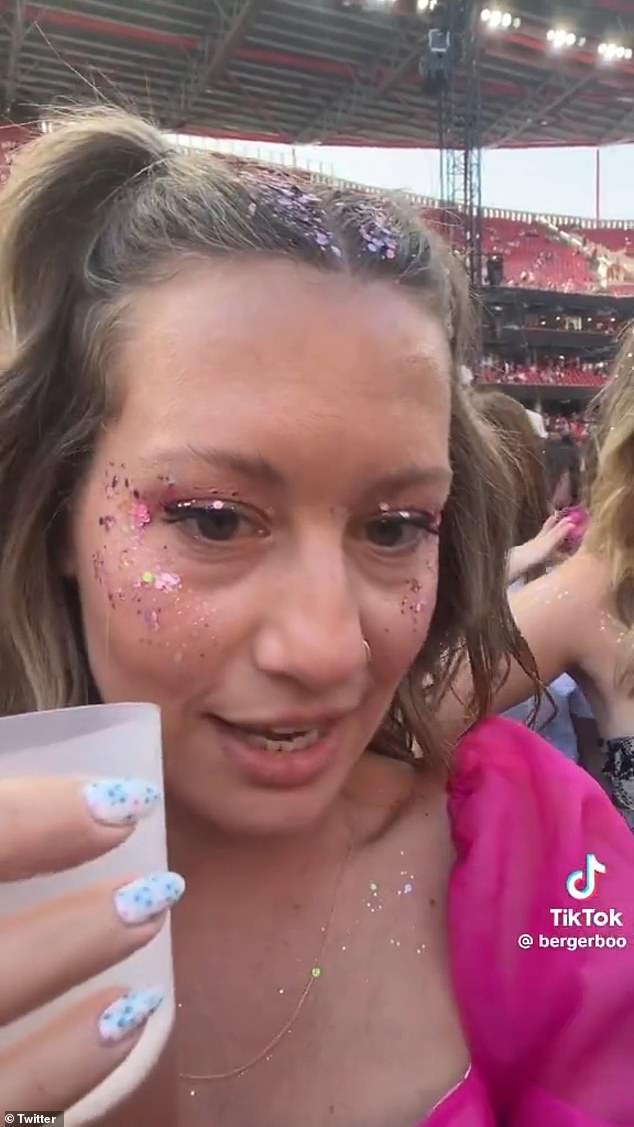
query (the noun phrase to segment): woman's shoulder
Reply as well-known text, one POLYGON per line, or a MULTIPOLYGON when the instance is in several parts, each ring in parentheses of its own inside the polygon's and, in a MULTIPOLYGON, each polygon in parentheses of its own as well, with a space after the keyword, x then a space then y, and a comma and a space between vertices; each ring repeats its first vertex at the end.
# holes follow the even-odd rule
MULTIPOLYGON (((596 782, 532 732, 497 717, 478 724, 459 744, 451 780, 449 803, 456 857, 449 893, 449 931, 456 990, 476 1065, 481 1068, 501 1109, 537 1089, 576 1108, 584 1090, 573 1063, 585 1059, 600 1039, 606 1060, 621 1061, 634 1036, 634 949, 630 946, 634 923, 634 837, 596 782)), ((593 1083, 602 1113, 613 1098, 634 1117, 634 1096, 628 1100, 616 1082, 605 1092, 588 1061, 588 1084, 593 1083)))
POLYGON ((449 804, 454 836, 460 839, 468 836, 473 844, 486 838, 500 846, 504 838, 531 843, 534 856, 544 854, 553 870, 558 857, 569 859, 577 856, 582 845, 601 844, 607 839, 621 842, 634 863, 634 839, 602 789, 593 778, 535 733, 522 725, 500 717, 490 717, 475 725, 459 742, 455 750, 449 785, 449 804))
MULTIPOLYGON (((556 935, 554 908, 574 908, 583 898, 570 891, 571 874, 592 870, 597 862, 597 888, 592 894, 592 906, 618 908, 626 912, 630 937, 634 932, 634 836, 597 781, 530 730, 509 720, 493 717, 475 726, 459 743, 449 787, 449 812, 456 857, 453 879, 454 904, 462 911, 469 904, 471 912, 477 915, 485 903, 492 915, 493 934, 507 937, 540 930, 556 935)), ((629 958, 634 961, 634 949, 630 949, 629 958)))
POLYGON ((572 614, 578 615, 578 602, 582 599, 584 608, 601 608, 610 590, 610 576, 608 562, 582 546, 577 552, 546 572, 543 576, 525 585, 512 596, 514 606, 538 600, 550 608, 551 615, 555 601, 560 604, 557 609, 560 618, 569 606, 572 614))
POLYGON ((496 808, 503 802, 518 803, 527 812, 534 805, 555 802, 558 808, 562 804, 568 808, 601 790, 587 774, 580 770, 532 730, 511 720, 496 716, 487 718, 470 729, 456 745, 450 779, 450 796, 457 801, 468 796, 476 800, 486 794, 487 802, 496 808))

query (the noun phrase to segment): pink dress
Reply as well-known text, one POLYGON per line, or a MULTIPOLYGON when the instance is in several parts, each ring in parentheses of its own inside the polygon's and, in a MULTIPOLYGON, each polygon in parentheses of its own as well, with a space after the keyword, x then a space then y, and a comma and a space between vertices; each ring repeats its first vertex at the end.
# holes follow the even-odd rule
POLYGON ((466 1077, 418 1127, 634 1127, 634 836, 595 781, 529 730, 497 717, 482 722, 460 742, 449 791, 449 807, 457 856, 449 888, 449 929, 455 991, 471 1055, 471 1067, 466 1077), (607 871, 596 874, 594 893, 584 900, 567 893, 567 876, 585 868, 587 855, 592 853, 607 871), (568 948, 540 946, 540 936, 570 941, 568 948), (552 915, 550 909, 569 909, 579 918, 552 915), (534 945, 522 949, 518 936, 529 935, 534 945), (610 946, 595 946, 594 937, 612 941, 610 946))

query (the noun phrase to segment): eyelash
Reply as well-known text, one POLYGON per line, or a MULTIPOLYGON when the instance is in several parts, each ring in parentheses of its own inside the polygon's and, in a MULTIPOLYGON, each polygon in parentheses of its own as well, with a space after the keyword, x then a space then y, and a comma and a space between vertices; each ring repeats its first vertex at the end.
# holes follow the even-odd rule
MULTIPOLYGON (((261 521, 256 518, 255 514, 251 515, 248 509, 234 502, 223 501, 219 500, 206 504, 192 501, 176 502, 164 507, 163 513, 165 522, 169 524, 184 524, 189 521, 193 523, 213 513, 219 513, 231 514, 237 518, 241 518, 251 524, 258 536, 266 536, 266 531, 263 527, 261 521)), ((211 544, 213 541, 203 536, 199 536, 201 540, 211 544)))
MULTIPOLYGON (((163 518, 166 524, 178 524, 195 523, 201 519, 214 513, 228 513, 251 524, 256 537, 265 537, 268 533, 260 520, 245 507, 234 502, 218 500, 207 504, 191 501, 175 502, 164 507, 163 518)), ((377 525, 413 528, 432 536, 439 537, 442 515, 418 510, 396 509, 392 511, 381 511, 363 521, 363 527, 368 528, 373 524, 377 525)), ((419 541, 412 544, 399 545, 394 548, 387 548, 388 554, 394 556, 415 550, 421 545, 419 541)), ((198 536, 191 537, 207 544, 216 544, 231 543, 237 538, 233 536, 215 542, 210 538, 203 536, 198 529, 198 536)), ((373 545, 381 552, 382 546, 373 545)))

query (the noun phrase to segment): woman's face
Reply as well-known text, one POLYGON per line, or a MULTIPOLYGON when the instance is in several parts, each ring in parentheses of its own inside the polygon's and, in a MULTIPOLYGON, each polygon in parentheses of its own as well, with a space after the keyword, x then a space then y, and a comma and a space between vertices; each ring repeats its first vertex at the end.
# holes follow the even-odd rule
POLYGON ((257 834, 302 830, 327 811, 379 725, 400 682, 424 643, 436 600, 439 522, 449 489, 450 356, 441 326, 394 285, 360 282, 287 262, 204 264, 134 299, 114 377, 124 382, 124 409, 102 438, 75 507, 70 565, 78 582, 89 661, 103 701, 150 700, 162 708, 166 781, 172 795, 223 830, 257 834))

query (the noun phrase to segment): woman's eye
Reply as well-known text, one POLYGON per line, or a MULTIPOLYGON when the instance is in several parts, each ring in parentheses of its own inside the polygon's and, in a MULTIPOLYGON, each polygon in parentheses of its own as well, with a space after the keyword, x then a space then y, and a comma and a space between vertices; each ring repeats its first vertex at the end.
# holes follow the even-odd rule
POLYGON ((439 535, 439 518, 430 514, 412 511, 399 511, 374 517, 365 526, 367 538, 373 546, 386 550, 393 550, 415 548, 430 535, 439 535))
POLYGON ((214 543, 225 543, 240 539, 250 538, 265 535, 265 531, 254 518, 234 503, 217 501, 209 505, 186 502, 175 503, 165 508, 164 517, 167 523, 174 524, 178 523, 189 527, 195 538, 214 543))

